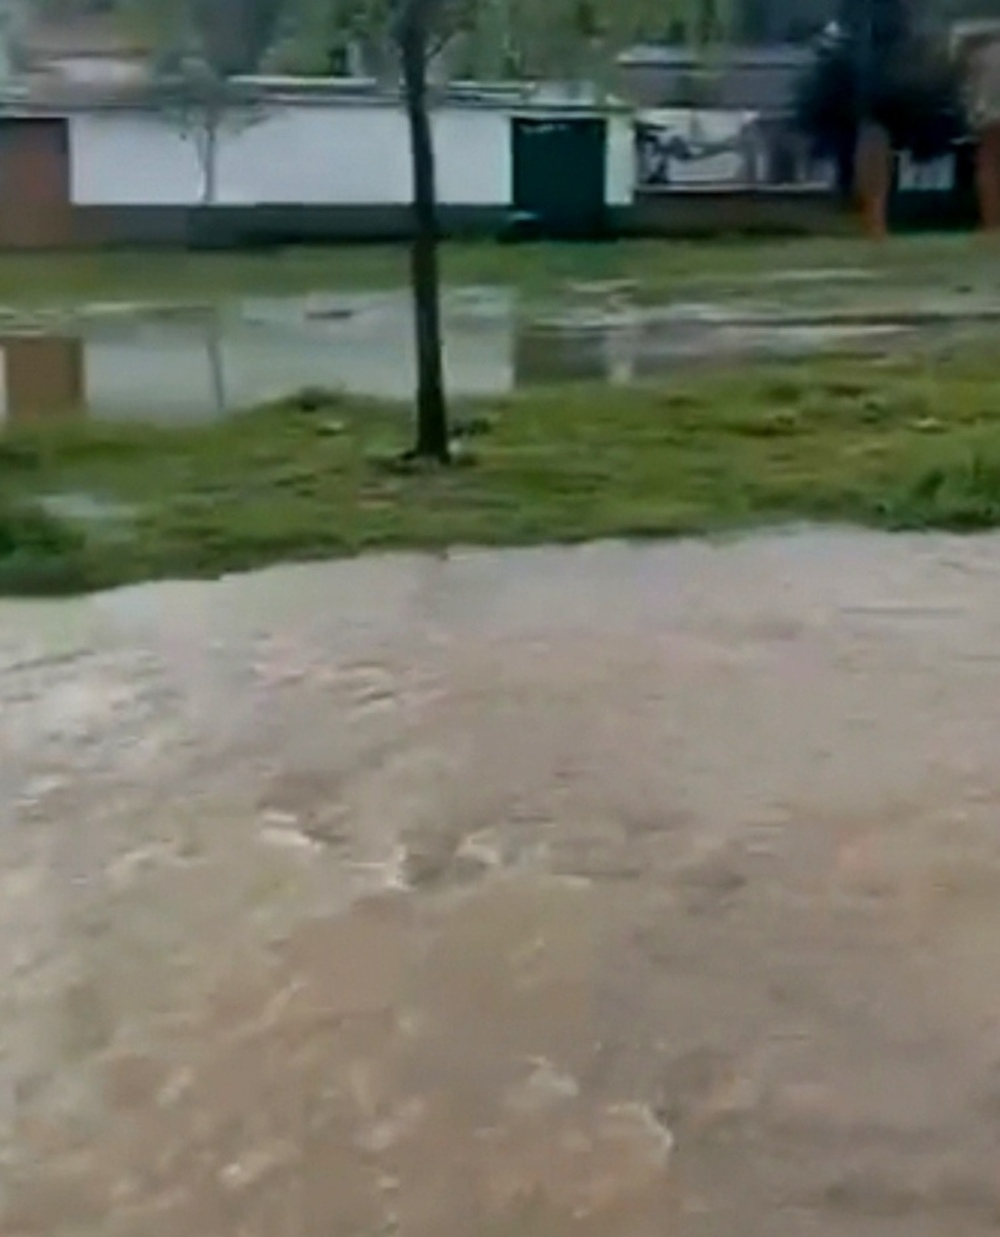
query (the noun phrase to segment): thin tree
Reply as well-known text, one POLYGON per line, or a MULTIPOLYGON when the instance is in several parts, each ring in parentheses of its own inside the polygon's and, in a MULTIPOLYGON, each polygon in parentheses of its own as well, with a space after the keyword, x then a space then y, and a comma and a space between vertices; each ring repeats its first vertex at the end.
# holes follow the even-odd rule
POLYGON ((200 204, 213 205, 217 198, 219 140, 225 131, 239 131, 259 121, 263 112, 253 92, 236 79, 258 71, 275 42, 292 0, 119 0, 124 19, 143 31, 152 45, 153 83, 151 97, 163 113, 194 146, 201 176, 200 204))
POLYGON ((961 80, 963 96, 967 107, 970 129, 975 138, 976 183, 981 227, 989 231, 996 231, 1000 226, 1000 30, 980 30, 960 27, 952 32, 951 42, 957 71, 961 80))
POLYGON ((885 235, 892 150, 906 151, 917 161, 928 161, 948 152, 964 128, 959 86, 942 39, 915 26, 913 12, 899 0, 842 0, 839 23, 818 43, 815 58, 799 85, 796 109, 801 127, 812 138, 818 153, 835 158, 840 191, 846 200, 854 198, 861 208, 866 231, 875 238, 885 235))
POLYGON ((350 42, 387 49, 398 64, 404 106, 409 126, 413 188, 410 260, 417 359, 416 424, 413 456, 446 463, 450 456, 440 306, 439 227, 432 120, 431 64, 442 77, 449 52, 465 72, 476 76, 586 82, 599 97, 613 78, 617 54, 632 42, 664 40, 679 18, 695 39, 710 25, 713 35, 728 24, 731 0, 304 0, 314 28, 339 47, 350 42))
POLYGON ((225 133, 236 133, 254 123, 261 113, 251 93, 217 72, 208 60, 193 53, 179 57, 178 62, 160 66, 151 90, 151 99, 161 114, 193 148, 198 165, 200 182, 199 206, 213 206, 218 200, 218 171, 220 142, 225 133))
POLYGON ((404 97, 409 128, 413 186, 413 222, 410 254, 417 365, 415 456, 447 463, 451 455, 444 383, 435 159, 428 95, 428 61, 431 49, 430 37, 433 0, 398 0, 395 33, 400 52, 404 97))

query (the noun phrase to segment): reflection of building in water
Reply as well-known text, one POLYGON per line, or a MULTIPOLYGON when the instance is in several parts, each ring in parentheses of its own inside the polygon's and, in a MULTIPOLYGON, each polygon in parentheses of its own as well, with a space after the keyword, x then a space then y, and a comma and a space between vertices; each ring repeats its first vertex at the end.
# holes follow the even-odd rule
POLYGON ((83 414, 85 401, 85 374, 83 341, 78 337, 46 336, 0 336, 0 421, 8 425, 27 424, 50 419, 60 419, 83 414))
POLYGON ((564 332, 544 328, 522 330, 517 333, 514 343, 515 386, 529 387, 570 382, 604 382, 610 379, 611 359, 609 355, 607 330, 576 330, 564 332))
MULTIPOLYGON (((358 297, 345 311, 323 316, 308 301, 268 299, 221 307, 218 313, 181 314, 141 317, 112 316, 86 323, 86 401, 93 417, 116 420, 151 419, 183 424, 211 420, 224 413, 283 398, 308 386, 368 397, 407 401, 415 386, 415 368, 411 306, 405 294, 358 297)), ((512 312, 501 295, 491 298, 484 312, 454 296, 445 300, 446 375, 450 390, 461 396, 487 396, 511 389, 512 312)))

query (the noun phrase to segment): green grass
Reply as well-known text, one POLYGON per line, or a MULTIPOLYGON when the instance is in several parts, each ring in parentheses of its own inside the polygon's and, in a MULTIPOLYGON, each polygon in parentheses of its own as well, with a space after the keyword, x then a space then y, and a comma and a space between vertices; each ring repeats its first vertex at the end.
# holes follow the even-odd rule
MULTIPOLYGON (((773 241, 676 242, 668 239, 597 244, 500 245, 488 242, 443 246, 444 278, 453 285, 510 283, 537 295, 588 280, 631 280, 652 297, 684 289, 739 290, 758 275, 805 268, 865 268, 880 282, 903 288, 917 282, 943 287, 995 286, 1000 270, 1000 249, 984 239, 967 236, 900 237, 881 247, 850 238, 773 241)), ((231 296, 399 286, 406 281, 406 248, 374 245, 331 248, 302 248, 265 252, 204 254, 167 251, 0 255, 0 305, 45 305, 120 299, 179 301, 205 301, 231 296)), ((785 297, 801 293, 790 284, 781 291, 785 297)), ((826 285, 825 296, 838 295, 839 286, 826 285)))
MULTIPOLYGON (((992 354, 969 349, 945 359, 841 360, 746 365, 711 375, 682 373, 669 385, 622 390, 596 386, 533 391, 474 407, 492 418, 493 431, 471 442, 476 462, 448 470, 407 472, 391 464, 407 441, 403 410, 332 398, 312 412, 289 403, 207 428, 162 429, 91 424, 10 433, 0 440, 0 592, 66 592, 164 576, 208 576, 285 559, 351 554, 373 548, 573 541, 591 537, 673 535, 807 519, 849 521, 883 527, 974 529, 1000 526, 1000 387, 992 354)), ((1000 277, 1000 248, 967 236, 901 238, 879 247, 848 239, 761 243, 648 241, 601 245, 449 245, 442 252, 448 285, 507 283, 523 290, 528 306, 587 280, 629 280, 649 300, 695 294, 711 301, 751 299, 878 312, 880 305, 926 305, 938 292, 991 294, 1000 277), (806 269, 862 268, 873 277, 861 283, 764 284, 760 276, 806 269)), ((106 254, 0 256, 0 303, 50 305, 113 299, 207 300, 232 295, 396 286, 405 279, 405 250, 374 246, 236 255, 106 254)))
POLYGON ((468 441, 477 458, 445 470, 406 471, 393 462, 406 441, 401 411, 336 399, 311 412, 286 404, 201 430, 89 425, 14 435, 0 442, 0 490, 9 505, 0 514, 0 588, 6 592, 72 590, 166 576, 207 576, 282 560, 347 555, 374 548, 571 541, 604 536, 636 537, 698 533, 802 520, 844 521, 889 528, 981 529, 1000 525, 1000 384, 995 360, 979 351, 942 359, 830 360, 791 365, 762 364, 682 378, 668 386, 630 389, 556 388, 475 406, 491 418, 489 432, 468 441), (113 518, 64 521, 35 514, 37 499, 79 494, 108 505, 113 518))

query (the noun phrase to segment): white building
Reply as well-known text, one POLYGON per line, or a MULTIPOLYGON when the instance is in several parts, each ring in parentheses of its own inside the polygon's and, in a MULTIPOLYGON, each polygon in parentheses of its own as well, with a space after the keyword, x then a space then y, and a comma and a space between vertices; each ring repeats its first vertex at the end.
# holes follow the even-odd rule
MULTIPOLYGON (((393 101, 351 101, 332 104, 307 101, 266 105, 254 119, 234 112, 220 136, 215 199, 219 205, 240 206, 251 204, 404 205, 412 200, 408 128, 402 109, 393 101)), ((79 111, 69 119, 72 198, 75 205, 197 205, 202 199, 204 173, 193 136, 155 112, 135 110, 79 111)), ((514 148, 511 113, 506 107, 457 105, 438 108, 433 117, 439 200, 445 205, 514 206, 514 148)), ((631 200, 634 175, 631 127, 627 116, 611 125, 605 169, 605 202, 626 206, 631 200)), ((544 111, 545 121, 577 124, 588 118, 585 112, 563 108, 544 111)), ((519 110, 518 118, 540 114, 519 110)))
MULTIPOLYGON (((183 124, 175 115, 136 102, 69 100, 9 106, 0 122, 6 138, 0 149, 0 242, 15 243, 23 229, 32 244, 180 239, 192 209, 206 203, 206 179, 212 182, 211 204, 235 226, 249 225, 251 211, 294 234, 299 223, 335 236, 391 233, 406 229, 412 189, 408 123, 398 98, 359 88, 351 92, 273 84, 259 90, 254 105, 231 110, 222 121, 209 170, 202 123, 190 108, 183 124)), ((603 230, 613 212, 632 204, 636 176, 631 111, 574 104, 542 104, 510 91, 475 94, 467 90, 441 101, 432 114, 442 226, 494 230, 514 216, 535 218, 543 231, 590 232, 603 230)))

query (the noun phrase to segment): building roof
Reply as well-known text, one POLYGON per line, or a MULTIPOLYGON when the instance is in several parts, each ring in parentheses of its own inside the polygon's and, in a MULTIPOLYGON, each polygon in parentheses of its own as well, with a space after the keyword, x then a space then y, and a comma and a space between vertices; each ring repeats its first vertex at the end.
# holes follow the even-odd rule
MULTIPOLYGON (((21 83, 0 92, 0 113, 10 116, 57 116, 81 112, 154 109, 158 106, 158 84, 143 80, 117 83, 71 81, 42 74, 24 79, 21 83)), ((304 78, 265 76, 251 76, 231 79, 234 89, 247 104, 270 106, 295 105, 400 106, 400 93, 387 88, 372 78, 304 78)), ((592 99, 563 98, 529 83, 492 83, 458 82, 437 93, 436 102, 459 107, 494 109, 533 113, 585 114, 631 111, 631 106, 613 98, 599 105, 592 99)))

